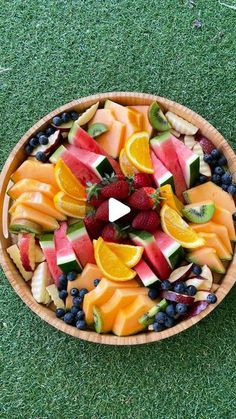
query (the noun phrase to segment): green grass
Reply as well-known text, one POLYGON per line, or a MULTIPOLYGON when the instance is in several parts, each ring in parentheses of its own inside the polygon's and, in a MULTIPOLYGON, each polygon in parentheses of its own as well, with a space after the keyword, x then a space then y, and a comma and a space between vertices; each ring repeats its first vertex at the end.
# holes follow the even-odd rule
MULTIPOLYGON (((192 108, 213 123, 234 146, 235 136, 235 104, 236 100, 235 79, 235 39, 236 11, 220 6, 217 0, 195 0, 195 7, 190 7, 188 1, 161 0, 157 1, 105 0, 56 1, 48 0, 14 0, 2 2, 0 12, 0 67, 8 70, 0 72, 0 103, 1 111, 0 140, 0 163, 3 164, 9 152, 24 132, 38 119, 65 102, 91 93, 118 90, 140 91, 155 93, 171 98, 192 108), (192 26, 195 19, 202 19, 202 28, 198 30, 192 26)), ((157 419, 232 419, 235 415, 235 306, 235 288, 215 312, 186 332, 166 341, 142 347, 113 347, 99 346, 74 339, 55 330, 35 316, 18 298, 1 272, 1 388, 0 392, 1 418, 100 419, 124 418, 157 419)))

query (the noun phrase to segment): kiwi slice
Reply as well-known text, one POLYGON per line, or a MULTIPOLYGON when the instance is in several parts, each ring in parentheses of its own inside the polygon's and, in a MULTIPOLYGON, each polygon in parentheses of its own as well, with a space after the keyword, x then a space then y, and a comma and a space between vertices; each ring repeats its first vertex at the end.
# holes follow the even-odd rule
POLYGON ((182 210, 183 215, 190 221, 194 223, 205 223, 211 220, 212 217, 214 213, 215 207, 215 205, 213 201, 209 200, 207 201, 203 201, 198 203, 186 205, 182 210))
POLYGON ((96 138, 102 134, 108 131, 108 127, 105 124, 101 123, 95 123, 91 125, 90 126, 88 129, 88 134, 92 136, 94 138, 96 138))
POLYGON ((162 299, 159 303, 155 305, 147 312, 138 319, 139 323, 146 327, 154 323, 154 317, 158 312, 163 311, 165 310, 168 304, 166 299, 162 299))
POLYGON ((149 107, 148 112, 148 116, 150 123, 154 129, 155 129, 162 132, 169 130, 171 128, 166 118, 157 102, 153 102, 149 107))
POLYGON ((41 226, 35 223, 25 219, 14 219, 12 223, 10 224, 9 229, 10 232, 15 234, 20 233, 26 233, 41 234, 42 230, 41 226))
POLYGON ((97 306, 94 306, 93 309, 94 325, 95 331, 98 333, 102 333, 103 323, 102 319, 101 312, 97 306))

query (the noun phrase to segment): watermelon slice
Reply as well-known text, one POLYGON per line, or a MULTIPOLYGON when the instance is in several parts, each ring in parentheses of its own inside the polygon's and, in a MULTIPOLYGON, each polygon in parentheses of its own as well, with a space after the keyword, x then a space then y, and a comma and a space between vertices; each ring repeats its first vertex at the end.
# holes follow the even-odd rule
POLYGON ((154 170, 154 174, 152 176, 154 182, 157 187, 160 187, 166 184, 170 184, 174 191, 174 179, 172 173, 164 166, 162 162, 158 159, 153 151, 151 151, 151 158, 154 170))
POLYGON ((114 171, 107 157, 103 155, 97 154, 94 153, 83 149, 80 149, 71 145, 69 145, 68 150, 72 154, 96 176, 100 179, 102 179, 106 174, 110 175, 115 172, 114 171))
POLYGON ((133 230, 129 235, 134 244, 144 247, 144 256, 146 257, 154 271, 162 280, 170 277, 171 269, 165 258, 158 247, 154 236, 148 232, 144 231, 133 230))
POLYGON ((121 174, 122 172, 119 165, 104 149, 104 148, 99 145, 99 143, 94 140, 88 133, 75 123, 74 123, 68 135, 68 142, 73 145, 81 149, 83 149, 92 152, 96 154, 99 154, 107 157, 116 174, 121 174))
POLYGON ((182 170, 187 186, 190 187, 194 185, 196 181, 199 177, 200 163, 200 157, 183 144, 183 143, 172 135, 172 137, 171 138, 178 157, 178 160, 182 170))
POLYGON ((179 163, 177 154, 172 141, 172 137, 171 133, 167 131, 159 136, 155 137, 150 140, 150 144, 153 151, 169 171, 173 174, 175 186, 176 195, 177 195, 179 199, 184 200, 182 195, 186 185, 184 177, 179 163))
POLYGON ((100 181, 97 175, 80 161, 77 156, 70 151, 65 147, 62 144, 54 153, 50 158, 50 161, 55 164, 60 157, 72 172, 77 179, 85 186, 86 186, 86 182, 88 181, 92 183, 97 183, 100 181))
POLYGON ((94 252, 92 243, 86 229, 82 220, 70 225, 67 230, 67 237, 71 244, 76 255, 80 261, 83 267, 88 263, 95 263, 94 252))
POLYGON ((180 244, 162 231, 160 230, 161 231, 157 231, 154 235, 157 244, 163 255, 170 266, 173 269, 177 266, 182 259, 184 255, 183 249, 182 248, 180 244))
POLYGON ((148 265, 142 258, 139 263, 133 268, 137 273, 143 284, 146 287, 154 286, 159 284, 160 282, 159 278, 157 277, 148 265))
POLYGON ((57 266, 56 249, 55 250, 54 235, 51 233, 46 233, 42 235, 41 234, 39 243, 41 247, 47 262, 49 270, 56 286, 58 286, 58 277, 63 273, 61 269, 57 266))
POLYGON ((72 244, 67 237, 66 234, 68 226, 66 222, 62 222, 59 229, 54 232, 54 237, 56 250, 56 254, 57 264, 61 270, 65 273, 72 272, 70 271, 75 271, 80 273, 82 271, 82 267, 79 260, 77 258, 72 246, 72 244))

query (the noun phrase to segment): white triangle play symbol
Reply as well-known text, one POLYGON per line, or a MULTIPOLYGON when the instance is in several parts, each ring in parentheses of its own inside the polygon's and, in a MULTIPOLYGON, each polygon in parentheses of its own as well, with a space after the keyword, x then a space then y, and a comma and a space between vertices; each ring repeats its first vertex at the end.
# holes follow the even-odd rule
POLYGON ((110 198, 108 203, 109 215, 109 221, 112 222, 113 222, 119 219, 130 212, 131 211, 130 207, 129 207, 121 202, 113 198, 110 198))

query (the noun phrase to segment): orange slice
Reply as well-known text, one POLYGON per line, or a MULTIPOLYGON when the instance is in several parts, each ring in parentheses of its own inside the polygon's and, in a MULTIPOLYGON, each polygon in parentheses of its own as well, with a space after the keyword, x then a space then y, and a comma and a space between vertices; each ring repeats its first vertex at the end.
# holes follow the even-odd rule
MULTIPOLYGON (((122 260, 122 261, 127 267, 131 268, 135 266, 141 259, 143 252, 144 248, 141 246, 126 245, 122 244, 107 242, 105 242, 108 248, 114 253, 115 253, 118 258, 122 260)), ((94 240, 95 246, 96 244, 96 240, 94 240)))
POLYGON ((162 208, 160 213, 161 217, 161 224, 164 231, 167 234, 175 240, 179 242, 183 247, 188 248, 196 248, 205 245, 205 240, 198 235, 182 218, 177 212, 165 204, 162 208))
POLYGON ((104 276, 109 279, 116 281, 125 281, 133 279, 136 275, 136 272, 127 267, 122 261, 107 245, 101 237, 98 239, 95 244, 94 242, 95 259, 98 267, 104 276))
POLYGON ((126 176, 131 176, 139 172, 138 171, 138 170, 128 159, 125 152, 125 151, 124 147, 120 152, 119 159, 120 169, 121 167, 122 173, 126 176))
POLYGON ((160 196, 164 199, 162 200, 161 201, 161 206, 165 205, 166 204, 170 207, 176 211, 177 211, 180 216, 182 215, 182 210, 184 206, 174 193, 170 184, 167 184, 160 187, 160 196))
POLYGON ((71 217, 78 218, 84 218, 89 210, 93 207, 86 206, 86 202, 81 200, 77 200, 68 195, 65 192, 61 191, 55 195, 54 200, 55 207, 64 214, 71 217))
POLYGON ((85 201, 86 199, 86 193, 85 188, 81 183, 73 174, 71 171, 63 161, 62 159, 58 159, 58 160, 55 167, 55 175, 57 183, 60 189, 67 194, 73 198, 85 201))
POLYGON ((150 155, 149 136, 147 132, 143 131, 142 132, 134 133, 127 141, 125 145, 125 150, 127 157, 130 161, 139 171, 152 174, 154 171, 150 155))

